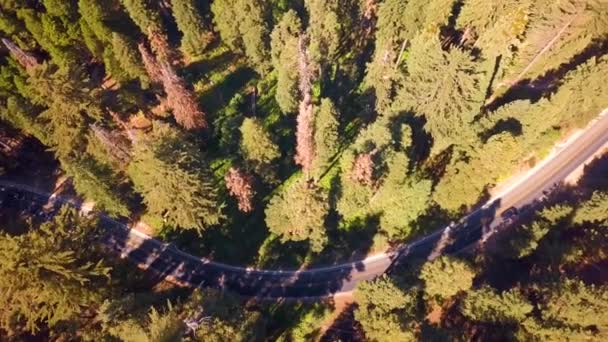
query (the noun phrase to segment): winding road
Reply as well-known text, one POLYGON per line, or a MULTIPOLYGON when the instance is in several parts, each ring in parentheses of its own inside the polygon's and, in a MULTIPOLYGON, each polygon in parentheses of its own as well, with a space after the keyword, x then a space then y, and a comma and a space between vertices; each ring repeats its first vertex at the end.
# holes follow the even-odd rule
MULTIPOLYGON (((482 221, 486 226, 495 225, 500 222, 502 213, 512 207, 520 208, 541 197, 543 193, 564 179, 608 143, 608 109, 605 109, 581 134, 559 147, 559 151, 543 161, 517 182, 462 219, 458 224, 440 229, 431 234, 390 252, 375 255, 362 260, 333 266, 302 270, 260 270, 233 266, 193 256, 148 236, 106 216, 101 215, 101 223, 106 233, 101 241, 111 250, 166 279, 189 287, 208 286, 226 289, 244 296, 269 299, 276 298, 295 298, 322 297, 352 291, 359 281, 372 279, 386 272, 393 264, 414 256, 431 259, 444 253, 452 253, 482 239, 482 221)), ((28 200, 40 203, 57 202, 69 202, 22 185, 0 180, 3 196, 29 196, 28 200)))

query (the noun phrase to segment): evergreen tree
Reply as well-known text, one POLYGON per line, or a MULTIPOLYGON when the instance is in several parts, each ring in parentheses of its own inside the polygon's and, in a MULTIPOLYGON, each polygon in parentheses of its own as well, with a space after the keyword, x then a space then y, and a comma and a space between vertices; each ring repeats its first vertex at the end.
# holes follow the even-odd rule
POLYGON ((157 33, 163 33, 164 31, 160 15, 156 6, 149 0, 121 0, 121 2, 130 16, 131 18, 144 34, 148 35, 152 32, 157 33))
POLYGON ((240 128, 241 136, 241 142, 240 146, 243 157, 252 164, 254 169, 258 172, 265 170, 278 158, 281 156, 280 148, 273 142, 270 134, 259 118, 245 118, 242 123, 240 128))
POLYGON ((601 286, 585 285, 582 281, 578 280, 564 279, 554 286, 548 288, 548 293, 542 308, 543 318, 548 321, 556 320, 575 328, 583 328, 594 327, 604 334, 608 332, 608 317, 604 314, 608 308, 608 288, 601 286))
POLYGON ((148 212, 161 222, 163 226, 173 226, 184 229, 194 229, 201 233, 210 226, 219 223, 223 216, 210 170, 205 163, 204 156, 200 155, 196 146, 176 130, 161 124, 156 124, 152 136, 148 139, 138 139, 134 149, 134 157, 128 168, 128 173, 137 191, 142 194, 148 212))
POLYGON ((17 17, 22 20, 26 28, 41 48, 45 50, 50 55, 53 62, 63 68, 68 68, 79 65, 83 54, 76 49, 77 43, 75 40, 80 30, 78 26, 74 27, 65 27, 63 22, 49 14, 43 13, 39 13, 32 9, 26 8, 22 8, 17 11, 17 17))
POLYGON ((255 191, 253 187, 253 177, 232 166, 225 175, 224 179, 229 193, 237 199, 238 203, 238 207, 240 211, 247 213, 253 211, 253 198, 255 195, 255 191))
POLYGON ((489 287, 485 286, 481 288, 474 290, 468 292, 466 297, 461 305, 461 312, 467 317, 476 321, 500 323, 513 323, 522 322, 532 312, 533 307, 519 291, 513 289, 499 294, 489 287))
POLYGON ((480 0, 466 0, 457 19, 457 27, 464 30, 463 42, 469 40, 474 41, 474 46, 480 48, 485 56, 492 59, 501 56, 500 66, 508 65, 520 45, 529 21, 532 7, 532 1, 526 0, 517 1, 507 0, 502 0, 489 2, 480 0))
POLYGON ((323 190, 314 186, 303 179, 299 179, 279 193, 275 194, 271 199, 265 211, 266 217, 266 223, 270 231, 275 234, 281 236, 282 241, 297 241, 308 240, 310 247, 313 252, 321 252, 324 247, 327 243, 327 236, 325 230, 325 219, 329 211, 328 196, 323 190))
POLYGON ((78 321, 83 310, 87 307, 95 304, 100 299, 95 284, 107 276, 108 270, 99 260, 92 261, 93 256, 96 220, 81 217, 75 209, 64 207, 52 221, 43 224, 39 227, 32 227, 23 235, 11 236, 5 233, 0 234, 0 255, 3 261, 0 265, 0 303, 3 308, 0 312, 0 324, 4 330, 13 331, 23 326, 24 331, 37 332, 41 323, 52 327, 60 323, 78 321))
POLYGON ((336 0, 305 0, 305 4, 309 15, 308 34, 310 38, 309 51, 312 62, 317 65, 324 64, 324 62, 332 59, 337 52, 340 42, 340 38, 341 20, 338 19, 340 2, 336 0))
POLYGON ((404 153, 396 153, 387 164, 388 170, 386 177, 378 190, 371 199, 371 205, 374 210, 381 213, 380 222, 381 229, 388 234, 391 238, 408 236, 411 231, 409 225, 427 209, 431 192, 432 181, 417 179, 412 176, 408 176, 408 167, 409 161, 404 153))
POLYGON ((172 12, 179 29, 182 34, 181 49, 189 56, 196 56, 202 53, 210 42, 211 38, 211 33, 207 30, 204 19, 200 12, 196 1, 192 0, 174 0, 171 2, 172 8, 172 12))
POLYGON ((366 338, 370 341, 415 341, 416 339, 411 330, 404 327, 404 323, 409 319, 413 318, 417 303, 415 294, 404 293, 390 278, 383 276, 372 281, 363 281, 358 284, 354 294, 358 307, 355 311, 355 319, 362 325, 366 338))
POLYGON ((422 268, 420 274, 420 279, 424 281, 424 291, 426 296, 429 300, 438 299, 448 299, 460 292, 468 290, 472 285, 475 274, 474 269, 467 263, 449 256, 442 256, 434 260, 426 263, 422 268))
POLYGON ((265 1, 257 0, 217 0, 212 3, 211 8, 214 18, 214 23, 222 38, 223 42, 233 49, 244 51, 251 63, 258 72, 263 75, 269 70, 269 30, 265 19, 268 9, 265 1))
POLYGON ((359 182, 353 174, 353 170, 356 160, 355 151, 349 149, 343 153, 340 159, 340 196, 337 205, 337 210, 342 216, 345 222, 353 221, 357 219, 364 219, 367 215, 371 213, 370 201, 374 192, 373 184, 366 184, 359 182))
POLYGON ((35 104, 46 106, 46 110, 41 114, 41 118, 48 121, 48 125, 50 142, 58 157, 60 158, 78 155, 86 145, 86 119, 99 119, 103 116, 98 95, 98 91, 91 86, 90 82, 83 73, 75 69, 71 70, 63 69, 58 70, 48 65, 44 65, 29 77, 26 89, 27 95, 35 104))
POLYGON ((588 1, 573 0, 569 1, 544 1, 535 3, 530 24, 525 34, 526 38, 521 46, 510 70, 510 74, 504 82, 509 86, 525 78, 535 79, 567 62, 589 46, 608 34, 608 23, 606 19, 608 15, 608 4, 602 1, 588 1))
POLYGON ((411 52, 408 58, 407 65, 408 75, 404 84, 398 95, 397 110, 412 110, 416 113, 425 117, 427 122, 426 127, 433 137, 433 152, 438 153, 453 144, 458 143, 466 146, 476 139, 471 127, 474 117, 478 114, 484 97, 483 77, 482 73, 470 54, 465 51, 454 48, 448 52, 442 50, 439 40, 436 36, 421 35, 412 41, 411 52))
POLYGON ((275 27, 271 35, 271 53, 273 66, 277 74, 277 88, 275 97, 279 106, 284 113, 291 113, 297 110, 300 95, 298 85, 298 39, 301 33, 302 27, 300 20, 295 11, 291 10, 282 16, 280 21, 275 27))
POLYGON ((128 216, 130 211, 119 191, 120 177, 113 172, 109 167, 102 165, 87 154, 77 159, 67 158, 60 159, 62 168, 72 180, 74 188, 78 194, 84 197, 85 199, 94 201, 96 208, 105 211, 111 215, 124 216, 128 216))
POLYGON ((330 165, 331 161, 338 151, 339 139, 338 133, 339 124, 338 120, 339 114, 330 99, 323 98, 319 107, 316 110, 314 121, 314 128, 315 156, 312 165, 312 171, 314 178, 318 179, 327 169, 330 165))
POLYGON ((130 319, 120 323, 119 325, 110 329, 111 335, 125 342, 166 342, 181 341, 186 328, 183 322, 176 311, 170 307, 164 312, 160 312, 153 308, 149 312, 147 319, 143 324, 134 319, 130 319))
POLYGON ((573 219, 573 223, 581 224, 584 222, 597 222, 605 224, 608 224, 608 192, 595 191, 592 196, 588 201, 583 202, 581 206, 577 208, 576 213, 573 219))
POLYGON ((137 53, 137 46, 125 36, 118 33, 114 32, 111 39, 112 50, 111 50, 120 66, 131 79, 139 78, 144 85, 148 84, 149 79, 142 63, 140 57, 137 53))

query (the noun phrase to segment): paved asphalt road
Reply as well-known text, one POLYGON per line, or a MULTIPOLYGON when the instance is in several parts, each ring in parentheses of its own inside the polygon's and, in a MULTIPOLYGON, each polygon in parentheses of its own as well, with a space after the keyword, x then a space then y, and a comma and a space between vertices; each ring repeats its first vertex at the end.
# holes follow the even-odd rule
MULTIPOLYGON (((294 298, 317 297, 351 291, 360 280, 372 279, 384 273, 395 263, 414 257, 430 258, 445 253, 453 253, 480 239, 482 234, 482 223, 500 222, 500 214, 511 207, 521 207, 542 196, 542 192, 564 179, 608 142, 608 109, 579 136, 561 147, 561 151, 538 165, 524 178, 470 214, 453 227, 440 229, 429 235, 402 246, 394 251, 373 256, 360 261, 306 270, 261 270, 238 267, 215 262, 193 256, 129 228, 124 224, 102 215, 101 223, 106 233, 102 241, 109 248, 143 267, 153 271, 160 276, 187 286, 208 286, 227 289, 242 295, 261 298, 289 297, 294 298), (444 237, 449 237, 451 242, 443 247, 444 237)), ((28 187, 0 180, 5 196, 10 195, 40 203, 55 202, 60 204, 63 200, 41 193, 28 187)))

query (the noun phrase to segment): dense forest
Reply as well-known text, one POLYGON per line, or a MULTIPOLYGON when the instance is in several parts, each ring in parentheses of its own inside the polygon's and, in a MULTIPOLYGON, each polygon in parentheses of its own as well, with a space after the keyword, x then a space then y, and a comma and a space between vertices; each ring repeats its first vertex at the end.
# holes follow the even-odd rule
POLYGON ((340 311, 338 302, 256 302, 210 288, 193 291, 160 281, 107 252, 96 242, 104 231, 97 221, 102 213, 125 222, 145 224, 148 234, 195 255, 239 266, 262 268, 305 268, 357 259, 413 240, 458 219, 489 199, 492 189, 514 174, 531 168, 550 153, 554 145, 591 122, 608 104, 608 1, 602 0, 111 0, 0 0, 0 176, 52 190, 57 179, 66 180, 72 196, 95 206, 92 214, 84 216, 66 205, 46 221, 3 203, 0 218, 0 336, 9 340, 176 341, 338 340, 400 341, 419 340, 518 340, 559 341, 604 340, 608 338, 608 249, 608 169, 600 158, 576 185, 565 185, 551 193, 540 209, 523 216, 485 252, 443 256, 431 262, 411 261, 374 281, 359 283, 352 302, 340 311))

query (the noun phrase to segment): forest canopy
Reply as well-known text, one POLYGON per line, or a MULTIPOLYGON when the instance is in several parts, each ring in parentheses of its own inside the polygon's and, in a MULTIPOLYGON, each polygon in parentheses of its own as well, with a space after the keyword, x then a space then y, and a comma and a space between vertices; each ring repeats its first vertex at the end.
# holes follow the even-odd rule
MULTIPOLYGON (((343 262, 405 244, 461 218, 487 201, 491 190, 516 173, 530 169, 549 154, 553 147, 594 120, 608 105, 608 1, 600 0, 249 0, 26 0, 0 0, 0 125, 43 146, 57 164, 45 164, 54 181, 68 179, 72 197, 109 216, 147 227, 146 233, 195 255, 245 267, 301 269, 313 265, 343 262)), ((596 185, 535 213, 534 218, 513 228, 518 233, 498 248, 503 254, 479 261, 443 256, 418 267, 418 274, 382 277, 359 285, 353 294, 358 305, 352 312, 368 340, 433 340, 431 335, 456 334, 447 327, 465 323, 487 340, 601 339, 606 336, 606 284, 579 279, 581 266, 605 263, 606 189, 596 185), (521 281, 498 286, 488 274, 503 258, 524 269, 521 281), (448 313, 434 324, 422 323, 432 311, 448 313), (500 335, 489 333, 493 326, 504 330, 500 335)), ((138 336, 142 341, 171 340, 184 334, 183 314, 192 301, 139 307, 136 315, 117 296, 95 291, 95 285, 111 281, 102 253, 84 256, 97 226, 93 219, 81 217, 66 208, 46 223, 30 221, 18 233, 0 230, 1 275, 0 296, 6 308, 0 315, 1 333, 39 333, 42 326, 71 335, 61 322, 78 320, 76 312, 89 310, 99 338, 138 336), (35 259, 35 273, 16 266, 35 259), (74 302, 65 294, 73 292, 80 298, 74 302)), ((208 316, 218 327, 199 334, 213 340, 250 340, 264 326, 258 308, 246 308, 229 296, 211 304, 215 293, 202 292, 195 300, 218 310, 208 316)), ((317 336, 307 322, 329 317, 323 308, 308 306, 296 330, 267 339, 317 336)), ((1 165, 0 171, 22 181, 26 174, 1 165)), ((31 184, 47 178, 36 175, 28 178, 31 184)))

